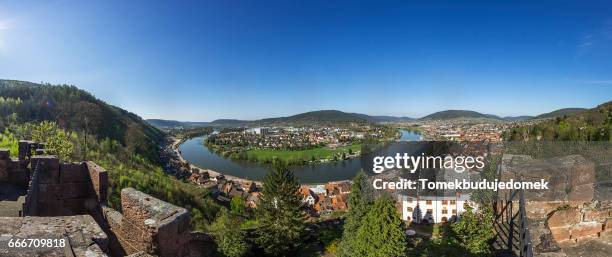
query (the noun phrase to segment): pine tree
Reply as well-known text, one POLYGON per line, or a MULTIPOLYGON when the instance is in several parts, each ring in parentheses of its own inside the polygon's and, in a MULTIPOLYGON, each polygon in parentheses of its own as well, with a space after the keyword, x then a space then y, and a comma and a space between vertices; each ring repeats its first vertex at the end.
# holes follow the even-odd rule
POLYGON ((384 196, 376 200, 367 214, 362 220, 362 224, 357 232, 355 243, 356 257, 402 257, 406 256, 407 246, 407 240, 404 233, 404 225, 395 206, 394 202, 390 197, 384 196))
POLYGON ((258 211, 258 218, 260 226, 257 231, 257 242, 267 255, 274 256, 287 256, 299 245, 304 227, 304 215, 301 208, 301 197, 299 194, 299 184, 293 173, 280 164, 275 170, 269 173, 265 178, 258 211))
POLYGON ((349 211, 348 211, 344 226, 343 236, 338 248, 338 257, 349 257, 356 256, 354 246, 357 232, 361 224, 362 219, 368 212, 371 205, 371 201, 367 195, 367 190, 364 190, 367 185, 367 179, 366 175, 363 171, 359 171, 353 179, 353 182, 348 202, 349 211))

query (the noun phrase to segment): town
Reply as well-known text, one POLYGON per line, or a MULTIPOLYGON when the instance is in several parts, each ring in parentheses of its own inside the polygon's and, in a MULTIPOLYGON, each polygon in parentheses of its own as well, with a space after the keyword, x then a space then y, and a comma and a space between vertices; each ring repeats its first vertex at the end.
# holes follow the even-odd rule
MULTIPOLYGON (((480 142, 498 142, 502 140, 501 133, 516 123, 511 122, 479 122, 460 120, 437 120, 429 121, 407 122, 373 126, 362 126, 358 128, 306 127, 260 127, 223 129, 219 131, 203 130, 203 133, 209 133, 208 139, 203 144, 232 147, 241 151, 246 151, 254 149, 265 149, 271 151, 299 151, 306 148, 321 147, 338 147, 360 143, 366 138, 372 138, 380 140, 399 140, 399 129, 406 128, 422 134, 422 140, 446 140, 480 142)), ((257 208, 262 186, 261 181, 255 181, 232 176, 196 166, 183 159, 178 147, 183 140, 183 133, 174 131, 175 137, 163 147, 162 158, 166 163, 166 170, 175 176, 207 189, 218 202, 228 204, 233 201, 239 201, 249 208, 257 208)), ((302 185, 299 191, 304 205, 311 217, 328 217, 335 212, 342 212, 347 210, 348 195, 351 191, 351 181, 334 181, 322 184, 302 185)), ((186 137, 194 137, 193 131, 188 132, 186 137)), ((398 196, 398 206, 402 205, 403 200, 398 196)), ((462 197, 459 206, 468 201, 462 197)), ((353 156, 359 152, 350 152, 353 156)), ((404 220, 410 221, 407 215, 404 220)), ((437 222, 443 220, 439 218, 437 222)))
POLYGON ((446 120, 422 120, 406 122, 392 125, 402 127, 408 127, 419 131, 425 140, 458 141, 467 141, 498 142, 502 141, 503 132, 513 127, 522 126, 526 126, 536 124, 539 120, 506 121, 487 119, 482 120, 462 119, 450 119, 446 120))

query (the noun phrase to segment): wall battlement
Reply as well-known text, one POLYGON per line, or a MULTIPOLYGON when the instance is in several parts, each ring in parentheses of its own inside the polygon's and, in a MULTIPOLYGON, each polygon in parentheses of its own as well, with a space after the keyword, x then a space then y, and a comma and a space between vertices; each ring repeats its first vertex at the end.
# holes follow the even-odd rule
MULTIPOLYGON (((18 158, 11 158, 9 150, 0 149, 0 186, 7 185, 27 188, 20 217, 0 217, 0 224, 18 224, 9 231, 0 226, 0 232, 7 233, 15 232, 22 236, 37 235, 43 230, 48 236, 68 239, 70 256, 170 256, 174 257, 189 256, 202 256, 198 247, 189 247, 193 245, 202 245, 200 237, 191 237, 189 214, 186 209, 173 205, 131 188, 124 188, 121 192, 121 212, 107 207, 108 187, 108 171, 91 161, 67 163, 61 162, 56 156, 42 155, 41 145, 31 141, 20 141, 18 158), (73 233, 93 232, 90 242, 80 242, 77 237, 70 237, 62 226, 74 227, 64 225, 81 223, 73 233), (58 223, 61 230, 44 230, 41 225, 58 223)), ((36 255, 36 249, 31 249, 23 253, 36 255)))
POLYGON ((186 256, 188 249, 188 245, 191 240, 191 232, 189 229, 189 215, 186 209, 178 207, 131 188, 124 188, 121 192, 122 214, 110 208, 103 208, 104 215, 111 229, 127 254, 133 254, 141 251, 147 253, 154 253, 160 256, 186 256))

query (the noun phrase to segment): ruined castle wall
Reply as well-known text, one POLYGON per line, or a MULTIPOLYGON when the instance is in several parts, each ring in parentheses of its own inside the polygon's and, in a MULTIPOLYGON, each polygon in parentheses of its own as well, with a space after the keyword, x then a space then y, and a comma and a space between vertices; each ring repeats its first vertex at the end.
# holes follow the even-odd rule
POLYGON ((186 209, 178 207, 131 188, 121 190, 122 213, 106 206, 109 182, 107 170, 91 162, 62 163, 56 156, 40 155, 32 155, 32 150, 38 149, 40 145, 30 141, 19 141, 19 159, 12 159, 8 150, 0 150, 0 183, 8 183, 27 186, 27 193, 21 213, 24 221, 38 220, 44 222, 57 220, 58 216, 74 217, 89 213, 87 223, 98 224, 104 235, 104 240, 91 242, 84 246, 97 248, 99 252, 110 253, 114 256, 124 256, 129 254, 152 255, 162 257, 202 256, 194 253, 207 252, 206 256, 211 256, 213 247, 211 238, 195 238, 190 230, 189 214, 186 209))
POLYGON ((567 205, 563 208, 555 211, 550 214, 547 223, 553 237, 558 243, 575 243, 604 236, 612 236, 612 201, 604 201, 602 202, 597 202, 581 204, 576 206, 571 206, 567 205))
POLYGON ((108 174, 106 170, 100 166, 88 160, 85 164, 87 168, 93 189, 96 195, 98 202, 103 205, 107 205, 107 199, 109 183, 108 180, 108 174))
POLYGON ((27 169, 28 161, 23 159, 14 159, 10 157, 10 151, 5 149, 0 149, 0 183, 8 183, 21 186, 27 186, 29 181, 29 170, 27 169))
POLYGON ((183 256, 186 252, 186 248, 191 240, 189 222, 189 213, 185 211, 185 212, 176 213, 173 217, 160 222, 158 225, 157 233, 154 234, 154 241, 158 246, 158 250, 160 256, 176 256, 174 255, 183 256))
POLYGON ((23 206, 21 216, 38 216, 38 201, 39 189, 38 185, 39 183, 39 179, 38 172, 33 172, 31 180, 30 179, 27 192, 23 206))
POLYGON ((10 161, 10 154, 9 150, 3 149, 1 150, 0 151, 0 183, 9 183, 10 181, 9 169, 10 161))
POLYGON ((189 215, 186 209, 178 207, 143 193, 130 188, 124 188, 121 193, 122 214, 119 213, 109 208, 104 208, 104 214, 111 229, 127 254, 131 254, 142 252, 162 257, 169 256, 183 256, 187 255, 191 238, 191 233, 189 229, 189 215))
POLYGON ((96 190, 92 188, 92 182, 90 178, 88 167, 85 163, 60 163, 57 157, 36 155, 31 158, 32 166, 39 178, 31 183, 30 189, 39 192, 29 199, 36 199, 37 210, 36 215, 41 216, 75 215, 80 214, 86 214, 97 206, 96 199, 100 198, 95 194, 96 190))

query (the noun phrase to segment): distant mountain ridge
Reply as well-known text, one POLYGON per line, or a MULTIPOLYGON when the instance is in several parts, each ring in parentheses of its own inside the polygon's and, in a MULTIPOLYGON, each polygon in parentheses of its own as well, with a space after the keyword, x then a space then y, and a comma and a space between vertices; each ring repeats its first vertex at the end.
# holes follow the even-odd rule
POLYGON ((336 110, 323 110, 307 112, 285 117, 278 117, 255 120, 219 119, 209 122, 184 122, 172 120, 151 119, 147 120, 150 124, 159 128, 180 127, 184 128, 205 126, 228 127, 253 126, 290 125, 303 125, 315 123, 345 123, 349 122, 362 123, 376 123, 399 122, 422 120, 422 121, 435 120, 478 119, 500 121, 521 121, 533 119, 541 119, 559 117, 570 114, 577 113, 587 110, 583 108, 564 108, 548 113, 543 114, 536 116, 510 116, 502 117, 491 114, 486 114, 469 110, 446 110, 433 113, 418 119, 407 117, 403 117, 379 115, 380 116, 344 112, 336 110))
POLYGON ((260 125, 283 124, 304 124, 316 122, 319 123, 345 123, 349 122, 364 123, 400 122, 405 121, 410 121, 415 119, 408 117, 382 116, 373 116, 356 113, 348 113, 336 110, 320 110, 283 117, 268 118, 256 120, 219 119, 209 122, 185 122, 172 120, 152 119, 146 120, 151 124, 159 128, 182 127, 216 126, 220 127, 225 126, 233 127, 236 126, 251 126, 260 125))
POLYGON ((321 122, 372 122, 373 118, 365 114, 349 113, 344 112, 335 110, 321 110, 319 111, 313 111, 299 114, 291 116, 274 118, 269 118, 253 121, 253 123, 261 123, 265 124, 276 123, 298 123, 321 122))
POLYGON ((419 119, 422 120, 439 120, 460 119, 462 118, 475 119, 481 118, 486 119, 492 119, 501 120, 503 119, 495 115, 479 113, 479 112, 467 110, 447 110, 443 111, 437 112, 426 116, 419 119))
POLYGON ((153 119, 147 119, 146 121, 152 125, 159 128, 167 128, 182 127, 186 128, 197 127, 209 126, 212 122, 202 122, 180 121, 175 120, 153 119))

